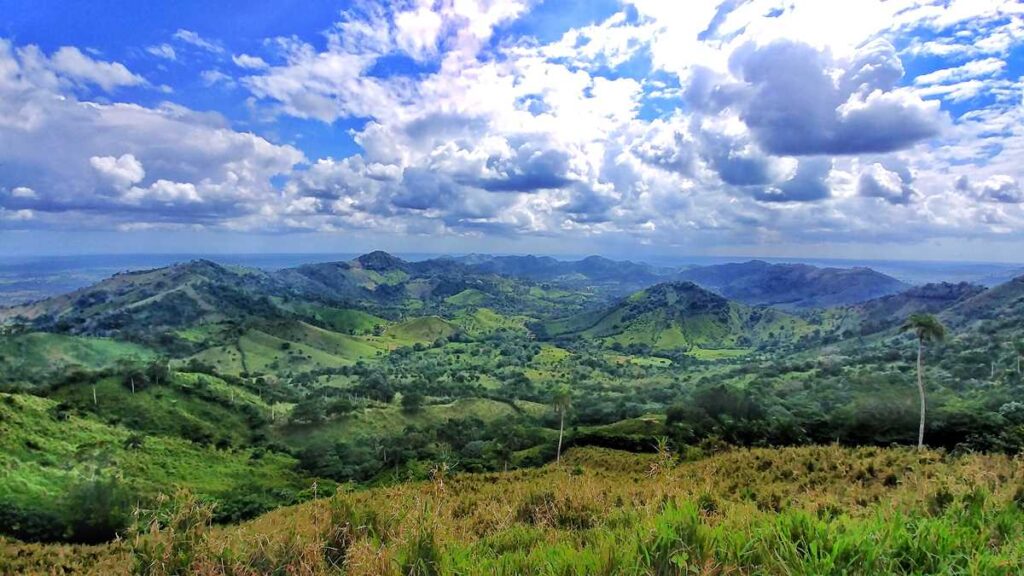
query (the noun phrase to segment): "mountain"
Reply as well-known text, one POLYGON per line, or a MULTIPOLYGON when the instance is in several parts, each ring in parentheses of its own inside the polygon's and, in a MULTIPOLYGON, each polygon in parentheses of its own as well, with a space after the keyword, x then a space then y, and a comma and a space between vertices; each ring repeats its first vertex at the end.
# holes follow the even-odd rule
POLYGON ((899 293, 885 296, 854 305, 834 308, 823 311, 812 317, 831 332, 837 334, 871 334, 898 326, 911 314, 919 313, 938 314, 959 304, 980 295, 986 291, 984 287, 966 282, 954 283, 943 282, 914 287, 899 293))
POLYGON ((689 282, 672 282, 659 284, 634 294, 611 307, 543 324, 537 327, 539 335, 546 338, 577 337, 597 339, 611 345, 637 345, 660 351, 686 350, 697 353, 713 350, 728 350, 741 351, 772 342, 792 342, 807 332, 810 328, 804 320, 771 308, 756 308, 732 301, 689 282))
POLYGON ((696 267, 684 270, 677 275, 678 279, 690 281, 730 299, 757 306, 772 306, 791 310, 832 307, 858 303, 906 290, 910 287, 901 281, 868 268, 824 268, 803 264, 772 264, 757 260, 745 262, 696 267))
POLYGON ((628 261, 617 261, 598 256, 591 256, 575 261, 562 261, 551 257, 525 256, 493 256, 471 255, 458 260, 479 272, 526 279, 538 282, 549 283, 569 289, 587 289, 622 296, 667 279, 673 270, 656 268, 647 264, 628 261))
POLYGON ((30 324, 37 329, 95 336, 128 336, 134 334, 164 334, 184 327, 225 322, 239 324, 248 320, 272 320, 295 316, 303 319, 310 315, 322 317, 325 311, 298 304, 313 303, 338 309, 357 308, 397 318, 410 314, 424 315, 487 307, 497 311, 539 316, 579 311, 593 299, 585 294, 548 290, 528 280, 509 278, 481 271, 450 260, 408 262, 378 250, 349 261, 311 264, 270 272, 247 268, 222 266, 208 260, 197 260, 157 269, 118 274, 89 287, 68 294, 9 308, 0 308, 0 324, 13 321, 30 324))
POLYGON ((273 293, 276 283, 272 277, 258 270, 225 267, 206 260, 196 260, 159 269, 117 274, 92 286, 46 300, 0 310, 0 323, 7 321, 29 322, 40 328, 64 332, 102 336, 141 331, 153 333, 195 324, 242 318, 258 310, 265 314, 275 310, 265 296, 273 293))
POLYGON ((1024 320, 1024 276, 1020 276, 979 293, 945 310, 940 317, 947 325, 957 329, 973 327, 985 323, 991 323, 999 327, 1019 333, 1021 324, 1024 320))

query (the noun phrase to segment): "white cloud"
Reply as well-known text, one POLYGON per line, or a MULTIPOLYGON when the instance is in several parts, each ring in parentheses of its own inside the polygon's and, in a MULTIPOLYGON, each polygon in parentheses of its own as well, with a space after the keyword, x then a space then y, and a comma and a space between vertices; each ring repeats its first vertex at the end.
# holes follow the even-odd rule
POLYGON ((125 188, 142 181, 145 177, 145 171, 141 163, 131 154, 125 154, 117 158, 110 156, 93 156, 89 160, 93 168, 117 188, 125 188))
POLYGON ((868 0, 628 1, 609 18, 570 29, 548 42, 530 37, 532 30, 509 24, 536 5, 536 1, 406 0, 400 3, 358 1, 316 40, 268 39, 262 45, 272 63, 244 53, 231 57, 244 76, 236 80, 225 73, 225 46, 182 29, 175 36, 175 48, 197 47, 217 57, 200 76, 204 84, 240 88, 230 94, 253 112, 258 129, 303 141, 280 115, 321 121, 345 129, 361 150, 347 158, 324 158, 294 169, 304 159, 298 151, 231 128, 225 118, 168 105, 154 107, 78 101, 69 86, 86 81, 54 69, 42 52, 25 49, 0 58, 0 137, 16 134, 18 139, 0 140, 0 162, 15 169, 0 173, 0 187, 32 186, 37 199, 0 195, 0 206, 43 214, 108 210, 117 225, 151 229, 200 225, 239 230, 371 230, 379 233, 553 238, 682 246, 737 245, 1019 234, 1024 228, 1019 182, 1024 178, 1024 114, 1019 105, 1022 80, 1008 77, 1007 53, 1024 39, 1016 3, 993 0, 868 0), (962 173, 978 184, 952 185, 962 173), (277 174, 290 174, 283 186, 270 181, 277 174), (926 64, 932 72, 906 79, 926 64))
POLYGON ((1001 73, 1005 69, 1006 63, 1002 59, 994 58, 988 58, 980 60, 975 60, 957 67, 941 69, 930 73, 918 76, 914 80, 914 85, 925 86, 939 84, 957 83, 972 79, 988 77, 1001 73))
POLYGON ((270 178, 287 173, 305 157, 293 147, 276 145, 253 134, 233 131, 218 114, 200 113, 169 103, 153 108, 127 103, 101 103, 80 101, 60 83, 61 72, 50 70, 38 50, 14 50, 8 41, 0 40, 0 166, 0 188, 34 190, 33 196, 23 192, 0 196, 0 207, 10 210, 31 210, 39 220, 57 226, 70 220, 81 226, 108 226, 130 221, 222 226, 277 204, 281 199, 270 178), (144 187, 144 179, 153 183, 144 187))
POLYGON ((174 33, 173 38, 187 44, 214 54, 222 54, 226 51, 219 43, 205 39, 196 32, 184 29, 179 29, 174 33))
POLYGON ((27 187, 22 186, 20 187, 16 187, 11 190, 11 195, 16 198, 31 199, 38 197, 37 193, 32 189, 27 187))
POLYGON ((173 61, 177 59, 177 55, 173 47, 170 44, 165 43, 158 45, 150 46, 146 48, 147 52, 157 57, 173 61))
POLYGON ((145 84, 146 80, 130 71, 123 65, 115 62, 106 62, 95 60, 84 54, 79 49, 72 47, 62 47, 50 57, 49 68, 59 74, 79 82, 94 84, 109 92, 119 87, 145 84))
POLYGON ((267 68, 268 64, 260 57, 246 54, 232 55, 232 60, 236 66, 250 70, 259 70, 267 68))

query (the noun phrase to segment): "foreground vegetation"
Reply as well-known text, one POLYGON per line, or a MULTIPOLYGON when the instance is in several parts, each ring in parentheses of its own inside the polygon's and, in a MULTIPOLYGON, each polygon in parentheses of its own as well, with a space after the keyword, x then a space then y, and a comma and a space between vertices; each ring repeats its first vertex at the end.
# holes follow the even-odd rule
POLYGON ((566 454, 561 465, 506 473, 452 474, 439 462, 431 480, 368 490, 348 490, 298 506, 284 508, 236 527, 210 527, 210 509, 185 493, 163 502, 159 509, 140 511, 133 536, 103 547, 80 547, 3 544, 3 558, 9 568, 24 573, 167 574, 347 574, 351 575, 474 574, 1019 574, 1024 567, 1024 462, 1005 456, 949 455, 929 450, 828 447, 738 449, 682 463, 671 453, 639 455, 603 449, 575 449, 566 454))

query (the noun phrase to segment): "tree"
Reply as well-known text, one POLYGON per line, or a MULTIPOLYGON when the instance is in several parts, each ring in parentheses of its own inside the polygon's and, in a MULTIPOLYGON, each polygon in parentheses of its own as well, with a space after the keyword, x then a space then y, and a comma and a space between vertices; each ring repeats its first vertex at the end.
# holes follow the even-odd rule
POLYGON ((1021 360, 1024 355, 1024 339, 1021 339, 1014 342, 1014 347, 1017 357, 1017 373, 1020 374, 1021 372, 1021 360))
POLYGON ((122 384, 131 389, 132 394, 135 394, 138 386, 144 388, 147 384, 146 373, 136 364, 130 360, 126 360, 120 363, 119 371, 123 374, 122 384))
POLYGON ((920 400, 920 416, 918 440, 918 449, 923 449, 923 444, 926 416, 926 402, 923 378, 923 349, 926 342, 944 340, 946 331, 940 321, 930 314, 912 314, 900 328, 900 332, 914 332, 918 342, 917 365, 917 376, 920 400))
POLYGON ((290 419, 291 423, 299 423, 318 424, 323 422, 326 417, 326 412, 323 398, 313 395, 301 401, 296 404, 291 412, 290 419))
POLYGON ((146 369, 146 376, 149 382, 157 386, 161 384, 162 381, 167 381, 170 375, 170 371, 167 359, 163 358, 157 358, 150 363, 146 369))
POLYGON ((565 415, 571 404, 571 396, 567 388, 561 386, 555 393, 552 399, 552 405, 554 409, 560 416, 559 435, 556 457, 556 463, 560 463, 560 458, 563 441, 565 415))
POLYGON ((401 401, 402 408, 405 413, 412 414, 418 413, 422 408, 425 399, 423 394, 416 391, 411 391, 404 394, 403 393, 401 401))

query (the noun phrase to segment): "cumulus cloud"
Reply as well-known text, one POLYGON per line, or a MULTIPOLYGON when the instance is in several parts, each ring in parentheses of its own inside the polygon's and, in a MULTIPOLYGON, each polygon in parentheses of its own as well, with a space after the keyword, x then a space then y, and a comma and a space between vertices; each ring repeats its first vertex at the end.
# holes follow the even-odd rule
POLYGON ((50 68, 37 49, 15 51, 8 41, 0 41, 0 165, 0 187, 20 191, 0 196, 0 206, 48 215, 47 221, 65 214, 84 225, 100 214, 111 223, 129 219, 134 222, 199 223, 217 226, 250 213, 257 213, 280 200, 270 180, 274 175, 289 173, 304 157, 296 148, 276 145, 252 134, 233 131, 219 115, 199 113, 168 103, 152 109, 135 104, 83 102, 65 90, 61 81, 66 69, 50 68))
POLYGON ((857 192, 860 196, 878 198, 882 199, 892 204, 905 204, 911 201, 915 194, 915 190, 912 186, 913 180, 913 174, 904 166, 892 166, 888 168, 877 162, 871 164, 861 171, 857 186, 857 192))
POLYGON ((114 62, 107 62, 95 60, 73 47, 62 47, 49 58, 49 69, 67 78, 83 83, 93 84, 108 92, 112 91, 118 87, 145 84, 145 79, 138 75, 131 72, 122 64, 114 62))
POLYGON ((793 155, 882 153, 900 150, 940 133, 944 118, 938 103, 924 101, 912 92, 895 86, 904 72, 892 45, 883 40, 872 42, 857 52, 848 61, 837 61, 830 54, 807 45, 780 39, 765 46, 748 44, 740 48, 732 57, 732 67, 749 90, 741 111, 741 116, 764 149, 773 154, 793 155))
POLYGON ((962 176, 956 180, 956 189, 986 202, 1009 204, 1017 204, 1024 203, 1024 192, 1016 178, 1006 175, 993 175, 977 185, 973 185, 967 176, 962 176))
POLYGON ((232 55, 232 60, 236 66, 244 69, 253 70, 261 70, 267 68, 268 64, 260 57, 246 54, 232 55))
MULTIPOLYGON (((553 39, 530 29, 534 19, 512 24, 538 4, 532 0, 360 1, 353 4, 313 42, 293 37, 264 39, 259 56, 228 51, 228 45, 179 29, 170 49, 206 62, 199 79, 252 112, 259 121, 245 126, 303 143, 302 122, 279 121, 284 116, 318 121, 359 148, 348 157, 307 160, 297 149, 236 129, 223 117, 175 106, 84 101, 83 84, 113 90, 126 79, 103 86, 87 76, 57 69, 52 57, 29 47, 0 49, 0 209, 33 211, 33 226, 65 213, 87 214, 126 229, 163 229, 202 225, 238 230, 368 230, 389 234, 532 236, 655 243, 664 247, 814 241, 855 242, 859 239, 999 234, 1022 230, 1019 156, 1024 153, 1024 114, 1019 107, 1020 83, 1001 62, 1024 34, 1007 1, 928 3, 877 0, 691 1, 628 0, 607 19, 571 27, 553 39), (951 187, 949 175, 966 171, 972 179, 951 187), (35 189, 35 197, 14 195, 17 186, 35 189)), ((559 4, 544 5, 561 16, 559 4)))
POLYGON ((796 170, 792 177, 777 184, 758 191, 754 196, 759 200, 767 202, 807 202, 827 199, 831 194, 831 189, 827 181, 832 169, 832 161, 827 158, 810 158, 800 160, 796 170))
POLYGON ((90 163, 95 170, 109 181, 115 188, 127 188, 143 180, 145 176, 145 172, 141 163, 131 154, 125 154, 117 158, 110 156, 94 156, 89 159, 90 163))

